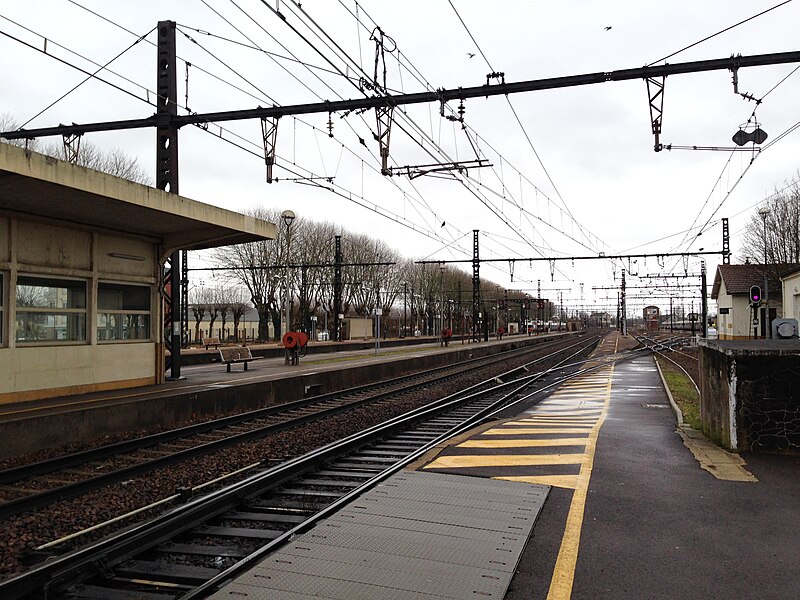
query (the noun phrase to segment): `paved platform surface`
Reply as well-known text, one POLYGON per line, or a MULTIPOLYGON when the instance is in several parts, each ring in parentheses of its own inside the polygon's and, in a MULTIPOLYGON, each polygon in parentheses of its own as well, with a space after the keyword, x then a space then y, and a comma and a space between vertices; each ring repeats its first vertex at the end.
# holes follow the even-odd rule
MULTIPOLYGON (((745 455, 747 466, 757 477, 757 482, 718 480, 700 466, 676 431, 674 415, 651 357, 643 356, 632 361, 604 367, 562 387, 545 400, 460 438, 421 469, 423 473, 454 477, 453 482, 487 479, 550 491, 504 597, 508 600, 587 598, 799 598, 800 570, 796 567, 800 548, 800 458, 795 456, 745 455)), ((398 526, 394 537, 373 539, 356 531, 347 546, 355 558, 332 557, 351 564, 347 582, 368 578, 358 561, 375 560, 393 554, 393 547, 405 532, 398 526)), ((408 563, 371 571, 370 583, 395 589, 404 581, 394 573, 417 572, 420 578, 430 577, 442 563, 467 560, 435 551, 408 563)), ((306 598, 324 590, 308 587, 305 579, 293 579, 293 594, 254 597, 306 598)), ((438 499, 450 507, 444 512, 457 519, 463 511, 457 492, 438 499)), ((615 333, 606 340, 606 352, 631 343, 615 333)), ((352 598, 390 598, 373 590, 348 596, 352 598)), ((424 543, 435 549, 442 538, 435 536, 424 543)), ((464 543, 460 552, 471 557, 475 549, 464 543)), ((461 588, 454 588, 450 597, 481 597, 461 594, 461 588)), ((491 511, 491 500, 482 504, 491 511)))

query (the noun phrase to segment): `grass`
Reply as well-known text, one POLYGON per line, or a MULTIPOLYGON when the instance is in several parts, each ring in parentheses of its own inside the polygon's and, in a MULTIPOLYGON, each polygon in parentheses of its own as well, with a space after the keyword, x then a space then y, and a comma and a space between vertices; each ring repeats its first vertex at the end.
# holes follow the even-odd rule
POLYGON ((693 428, 698 430, 702 429, 700 418, 700 406, 699 395, 691 380, 679 369, 673 364, 668 361, 661 359, 657 359, 661 368, 668 387, 674 399, 681 411, 683 415, 684 422, 693 428))

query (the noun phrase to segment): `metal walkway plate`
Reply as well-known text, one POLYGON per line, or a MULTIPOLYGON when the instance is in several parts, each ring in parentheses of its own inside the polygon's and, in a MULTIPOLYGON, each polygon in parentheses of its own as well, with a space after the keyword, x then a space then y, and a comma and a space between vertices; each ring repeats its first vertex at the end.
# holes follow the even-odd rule
POLYGON ((212 599, 261 600, 280 598, 316 598, 346 600, 418 600, 481 598, 501 600, 505 594, 518 561, 549 491, 547 486, 427 472, 403 472, 392 477, 318 525, 215 594, 212 599))

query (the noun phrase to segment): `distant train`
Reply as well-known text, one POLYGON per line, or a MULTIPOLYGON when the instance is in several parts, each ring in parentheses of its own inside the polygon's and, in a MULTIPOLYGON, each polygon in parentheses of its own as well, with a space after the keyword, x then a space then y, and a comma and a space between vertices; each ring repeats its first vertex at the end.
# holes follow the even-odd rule
POLYGON ((660 319, 660 309, 656 306, 648 306, 643 309, 644 328, 649 331, 656 331, 659 329, 660 319))

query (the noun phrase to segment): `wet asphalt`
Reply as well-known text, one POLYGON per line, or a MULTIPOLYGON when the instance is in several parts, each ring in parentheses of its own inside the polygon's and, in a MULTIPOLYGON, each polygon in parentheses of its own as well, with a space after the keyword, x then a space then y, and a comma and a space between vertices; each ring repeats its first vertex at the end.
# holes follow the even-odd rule
MULTIPOLYGON (((721 481, 701 468, 675 431, 675 418, 650 357, 616 365, 608 416, 600 431, 586 503, 571 598, 580 599, 613 598, 771 599, 800 598, 800 456, 746 454, 747 468, 760 480, 756 483, 721 481)), ((505 599, 509 600, 546 598, 573 491, 553 487, 549 495, 505 599)))

